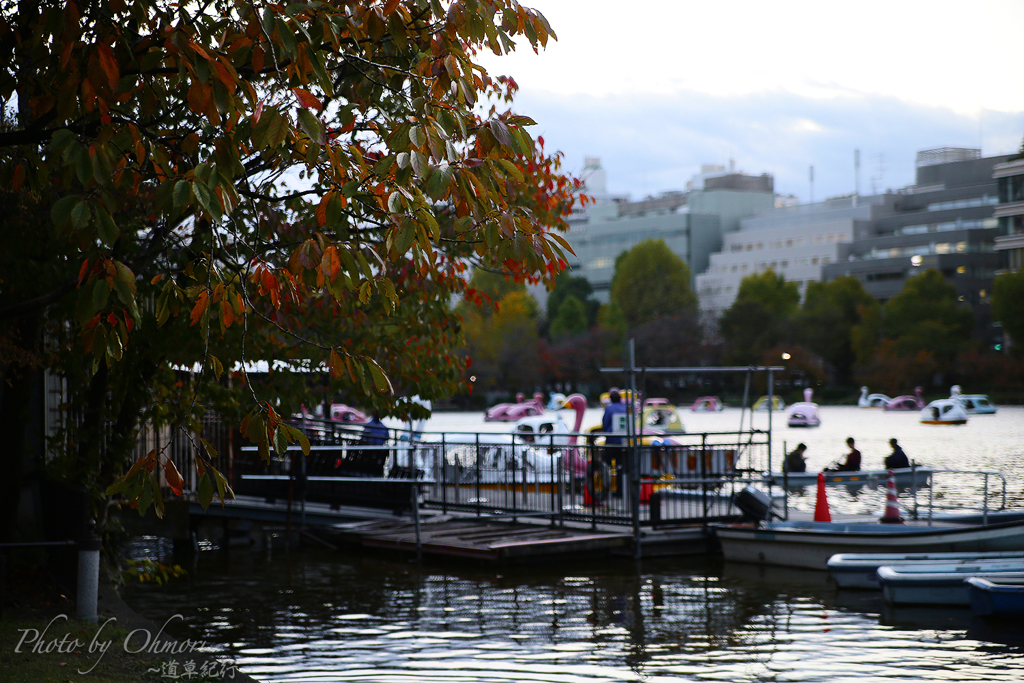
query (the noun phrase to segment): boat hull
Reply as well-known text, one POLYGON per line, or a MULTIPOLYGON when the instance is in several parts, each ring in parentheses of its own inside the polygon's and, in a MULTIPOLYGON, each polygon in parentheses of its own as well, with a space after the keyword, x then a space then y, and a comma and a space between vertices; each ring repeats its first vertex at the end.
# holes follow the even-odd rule
POLYGON ((992 566, 988 568, 975 564, 955 569, 949 566, 893 567, 880 567, 877 571, 883 599, 889 605, 936 605, 965 606, 970 604, 969 578, 981 578, 993 581, 1004 579, 1024 582, 1024 564, 1014 563, 1005 567, 992 566))
POLYGON ((807 522, 775 522, 756 527, 749 524, 712 525, 725 560, 732 561, 827 570, 829 557, 844 553, 935 552, 1000 551, 1018 550, 1024 546, 1024 522, 1017 521, 984 526, 968 525, 933 527, 908 525, 846 524, 807 522))
MULTIPOLYGON (((825 483, 831 485, 851 485, 876 484, 886 485, 888 478, 888 470, 863 470, 854 472, 842 472, 836 471, 824 472, 825 483)), ((933 469, 925 467, 893 469, 893 475, 897 486, 912 486, 925 487, 930 485, 933 469)), ((789 487, 817 485, 818 472, 794 472, 786 473, 776 472, 771 474, 772 484, 777 486, 786 483, 789 487)))
POLYGON ((1005 578, 992 578, 972 577, 966 581, 968 588, 970 606, 974 614, 985 617, 1018 617, 1024 613, 1024 583, 1020 582, 1007 583, 1005 578))
POLYGON ((1020 551, 943 553, 884 553, 880 554, 864 553, 848 553, 831 556, 827 564, 833 581, 839 588, 869 590, 881 589, 876 571, 883 566, 894 567, 932 565, 968 565, 972 563, 1000 561, 1018 561, 1024 563, 1024 550, 1020 551))

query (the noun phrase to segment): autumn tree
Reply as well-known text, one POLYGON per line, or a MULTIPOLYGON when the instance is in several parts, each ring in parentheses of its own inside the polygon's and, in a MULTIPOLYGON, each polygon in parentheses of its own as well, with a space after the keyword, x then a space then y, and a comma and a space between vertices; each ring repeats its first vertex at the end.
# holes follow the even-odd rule
MULTIPOLYGON (((467 268, 474 264, 500 271, 517 281, 549 282, 562 267, 568 246, 559 234, 579 183, 559 173, 560 155, 549 153, 526 131, 533 121, 511 110, 515 81, 493 77, 474 61, 479 50, 507 53, 518 39, 538 51, 554 35, 543 16, 511 0, 414 0, 301 2, 279 5, 219 0, 194 8, 158 0, 0 1, 0 186, 4 193, 3 234, 18 234, 15 250, 5 255, 0 296, 0 350, 7 387, 0 410, 0 425, 17 425, 27 398, 29 374, 42 368, 74 376, 72 401, 88 414, 69 415, 65 456, 103 488, 131 464, 132 434, 156 395, 165 422, 199 432, 198 410, 221 394, 227 382, 248 394, 247 404, 224 399, 242 413, 241 430, 264 455, 303 438, 246 375, 242 360, 281 358, 311 369, 326 367, 335 386, 366 395, 366 402, 404 416, 419 409, 394 398, 395 389, 435 399, 457 390, 465 379, 459 321, 448 302, 465 294, 467 268), (172 365, 197 369, 184 382, 168 374, 172 365), (113 430, 124 437, 118 444, 104 439, 113 430)), ((115 489, 141 508, 161 506, 160 475, 177 492, 182 479, 164 453, 154 450, 135 461, 115 489)), ((200 434, 200 499, 230 495, 211 446, 200 434)), ((25 448, 3 449, 4 473, 15 472, 25 448)))

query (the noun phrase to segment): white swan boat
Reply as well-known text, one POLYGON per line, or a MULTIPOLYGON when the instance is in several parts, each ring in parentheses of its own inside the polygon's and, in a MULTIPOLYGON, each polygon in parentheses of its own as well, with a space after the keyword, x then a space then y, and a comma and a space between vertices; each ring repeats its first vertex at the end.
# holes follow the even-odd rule
POLYGON ((858 406, 862 408, 884 408, 891 399, 887 395, 878 393, 868 394, 868 387, 862 385, 861 390, 861 395, 858 401, 858 406))
POLYGON ((967 423, 968 415, 959 401, 952 399, 940 399, 931 402, 920 411, 920 420, 921 424, 942 425, 962 425, 967 423))

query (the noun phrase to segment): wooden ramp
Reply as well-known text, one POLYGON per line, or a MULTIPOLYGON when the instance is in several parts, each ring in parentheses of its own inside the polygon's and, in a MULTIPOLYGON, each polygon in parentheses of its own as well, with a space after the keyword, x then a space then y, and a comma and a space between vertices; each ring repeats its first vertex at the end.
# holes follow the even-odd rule
MULTIPOLYGON (((632 534, 624 530, 585 529, 475 518, 462 518, 440 515, 420 520, 420 546, 424 555, 446 556, 499 563, 540 560, 562 555, 608 556, 621 553, 632 544, 632 534)), ((318 537, 327 543, 352 544, 367 548, 395 550, 415 553, 417 549, 416 523, 406 517, 335 525, 315 531, 318 537)))

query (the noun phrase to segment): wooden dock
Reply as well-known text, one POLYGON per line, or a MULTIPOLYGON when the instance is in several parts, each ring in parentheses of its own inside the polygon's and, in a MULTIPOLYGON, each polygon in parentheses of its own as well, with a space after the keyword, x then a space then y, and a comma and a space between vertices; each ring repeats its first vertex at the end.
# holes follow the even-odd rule
POLYGON ((551 558, 557 556, 603 556, 628 554, 633 546, 633 535, 629 529, 591 529, 554 526, 536 523, 439 515, 420 520, 418 546, 415 521, 408 518, 383 519, 335 525, 329 528, 322 527, 311 532, 315 539, 332 546, 353 545, 369 549, 400 551, 406 553, 420 552, 424 555, 469 559, 495 563, 511 563, 551 558))
MULTIPOLYGON (((633 557, 638 555, 632 530, 624 527, 606 526, 596 528, 552 525, 538 521, 515 521, 467 516, 438 515, 421 519, 418 545, 415 521, 406 517, 353 522, 307 530, 306 539, 334 548, 345 546, 442 558, 461 559, 497 564, 534 562, 567 557, 592 558, 633 557)), ((702 554, 716 551, 714 540, 700 525, 662 530, 645 530, 642 535, 639 557, 702 554)))

